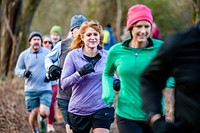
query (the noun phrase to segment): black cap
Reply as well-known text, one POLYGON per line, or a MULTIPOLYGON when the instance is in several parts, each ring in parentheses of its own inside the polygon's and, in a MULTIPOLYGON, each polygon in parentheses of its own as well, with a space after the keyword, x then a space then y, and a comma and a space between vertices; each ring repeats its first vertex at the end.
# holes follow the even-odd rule
POLYGON ((30 42, 31 39, 35 36, 41 37, 40 38, 42 41, 42 36, 40 32, 36 30, 35 30, 31 32, 29 36, 28 41, 30 42))

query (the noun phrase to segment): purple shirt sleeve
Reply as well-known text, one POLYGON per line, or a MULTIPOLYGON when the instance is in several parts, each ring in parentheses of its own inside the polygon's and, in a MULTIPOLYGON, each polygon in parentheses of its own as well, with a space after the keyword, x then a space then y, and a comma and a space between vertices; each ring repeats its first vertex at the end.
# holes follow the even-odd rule
POLYGON ((63 89, 67 89, 72 87, 73 85, 78 83, 79 82, 81 78, 76 71, 77 68, 75 68, 75 65, 72 58, 73 54, 73 53, 70 52, 70 54, 69 52, 65 59, 62 72, 61 77, 61 86, 63 89))

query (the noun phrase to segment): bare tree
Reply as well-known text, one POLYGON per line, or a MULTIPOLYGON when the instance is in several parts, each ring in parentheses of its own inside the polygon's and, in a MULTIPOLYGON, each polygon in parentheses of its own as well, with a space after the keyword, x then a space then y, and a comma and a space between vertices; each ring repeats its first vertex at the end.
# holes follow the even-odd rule
POLYGON ((26 43, 27 45, 26 41, 27 43, 27 35, 28 35, 30 31, 30 27, 32 22, 32 20, 41 0, 28 0, 23 10, 22 17, 22 36, 21 40, 20 51, 24 50, 27 46, 26 43))
POLYGON ((1 34, 0 38, 1 42, 1 59, 0 66, 1 64, 1 69, 0 73, 1 77, 4 77, 11 74, 16 60, 16 46, 17 46, 19 41, 18 39, 20 28, 21 13, 22 5, 22 1, 20 0, 3 0, 1 6, 2 13, 1 22, 1 34))
POLYGON ((121 29, 122 14, 122 7, 121 0, 116 0, 117 6, 117 15, 116 20, 117 18, 116 23, 116 33, 117 41, 119 42, 120 41, 121 29))
MULTIPOLYGON (((2 5, 1 7, 2 3, 2 0, 0 0, 0 16, 2 16, 2 5)), ((0 21, 0 34, 1 32, 1 19, 0 21)), ((1 51, 0 50, 0 55, 1 55, 1 51)), ((0 38, 1 39, 1 36, 0 38)), ((1 40, 0 41, 1 43, 1 40)), ((0 56, 0 57, 1 57, 1 56, 0 56)))
POLYGON ((200 0, 193 0, 192 7, 192 20, 193 24, 197 24, 197 23, 200 19, 200 0))
POLYGON ((23 36, 26 40, 26 36, 30 28, 30 23, 31 25, 32 18, 39 4, 40 0, 31 0, 27 1, 27 5, 24 12, 22 17, 23 2, 25 1, 21 0, 2 0, 0 5, 1 5, 0 9, 1 17, 2 15, 1 20, 0 24, 1 24, 0 28, 1 32, 0 38, 1 42, 0 49, 1 47, 0 58, 0 77, 3 78, 7 77, 11 77, 13 76, 13 72, 16 62, 18 56, 20 51, 19 50, 21 46, 25 46, 27 42, 22 42, 21 39, 23 36))

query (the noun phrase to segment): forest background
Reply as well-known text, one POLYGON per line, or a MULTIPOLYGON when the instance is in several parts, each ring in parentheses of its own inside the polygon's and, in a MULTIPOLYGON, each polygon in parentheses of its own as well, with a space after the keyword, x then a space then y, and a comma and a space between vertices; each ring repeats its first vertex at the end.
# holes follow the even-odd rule
POLYGON ((60 25, 62 28, 63 38, 65 38, 69 30, 71 17, 76 14, 81 14, 85 15, 89 19, 98 20, 103 27, 107 24, 111 24, 118 41, 120 41, 120 35, 122 35, 124 27, 126 26, 126 20, 128 8, 137 3, 145 4, 151 8, 153 13, 154 19, 158 26, 160 30, 160 36, 162 40, 168 35, 191 26, 195 24, 199 18, 199 6, 200 8, 199 0, 132 0, 68 0, 0 0, 0 13, 1 17, 0 24, 0 29, 1 33, 0 40, 0 49, 1 47, 0 56, 0 64, 1 68, 0 73, 0 78, 4 79, 7 77, 13 77, 13 71, 19 54, 30 45, 27 42, 27 38, 30 32, 31 31, 37 29, 43 34, 49 34, 50 28, 54 25, 60 25))
MULTIPOLYGON (((109 23, 111 24, 118 41, 120 41, 120 37, 123 33, 123 30, 126 25, 127 10, 133 5, 138 3, 145 4, 152 9, 154 20, 157 24, 160 30, 160 36, 162 40, 168 35, 189 27, 194 26, 199 19, 200 13, 200 0, 72 0, 0 0, 0 77, 0 132, 7 133, 21 133, 32 132, 28 123, 28 113, 26 112, 24 98, 24 79, 20 78, 14 78, 13 71, 20 53, 28 47, 27 38, 31 31, 37 29, 43 34, 49 34, 50 28, 54 25, 60 25, 62 29, 63 38, 65 38, 69 30, 71 17, 76 14, 83 14, 89 19, 98 20, 103 27, 109 23)), ((172 110, 167 113, 173 117, 173 105, 174 101, 172 96, 173 91, 169 88, 166 94, 166 98, 169 102, 165 106, 172 110)), ((55 123, 56 133, 63 133, 65 130, 63 123, 55 123)), ((113 123, 111 129, 111 133, 117 133, 116 123, 113 123)))

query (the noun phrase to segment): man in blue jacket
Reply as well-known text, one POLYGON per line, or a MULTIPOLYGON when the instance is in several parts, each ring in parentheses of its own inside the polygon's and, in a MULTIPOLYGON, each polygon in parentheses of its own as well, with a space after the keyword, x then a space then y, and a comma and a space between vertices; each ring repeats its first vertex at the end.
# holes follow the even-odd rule
POLYGON ((51 88, 51 83, 47 80, 46 79, 46 74, 47 72, 45 68, 44 61, 45 57, 49 52, 49 50, 45 48, 41 47, 42 39, 41 33, 38 31, 32 31, 29 36, 28 40, 30 44, 30 47, 23 51, 19 56, 16 66, 15 70, 15 74, 20 77, 25 77, 25 96, 26 108, 29 113, 29 123, 33 132, 34 133, 38 133, 37 124, 36 126, 37 120, 37 116, 40 121, 40 125, 39 129, 41 133, 45 133, 46 131, 46 124, 45 119, 49 114, 49 109, 51 102, 52 93, 51 88))

